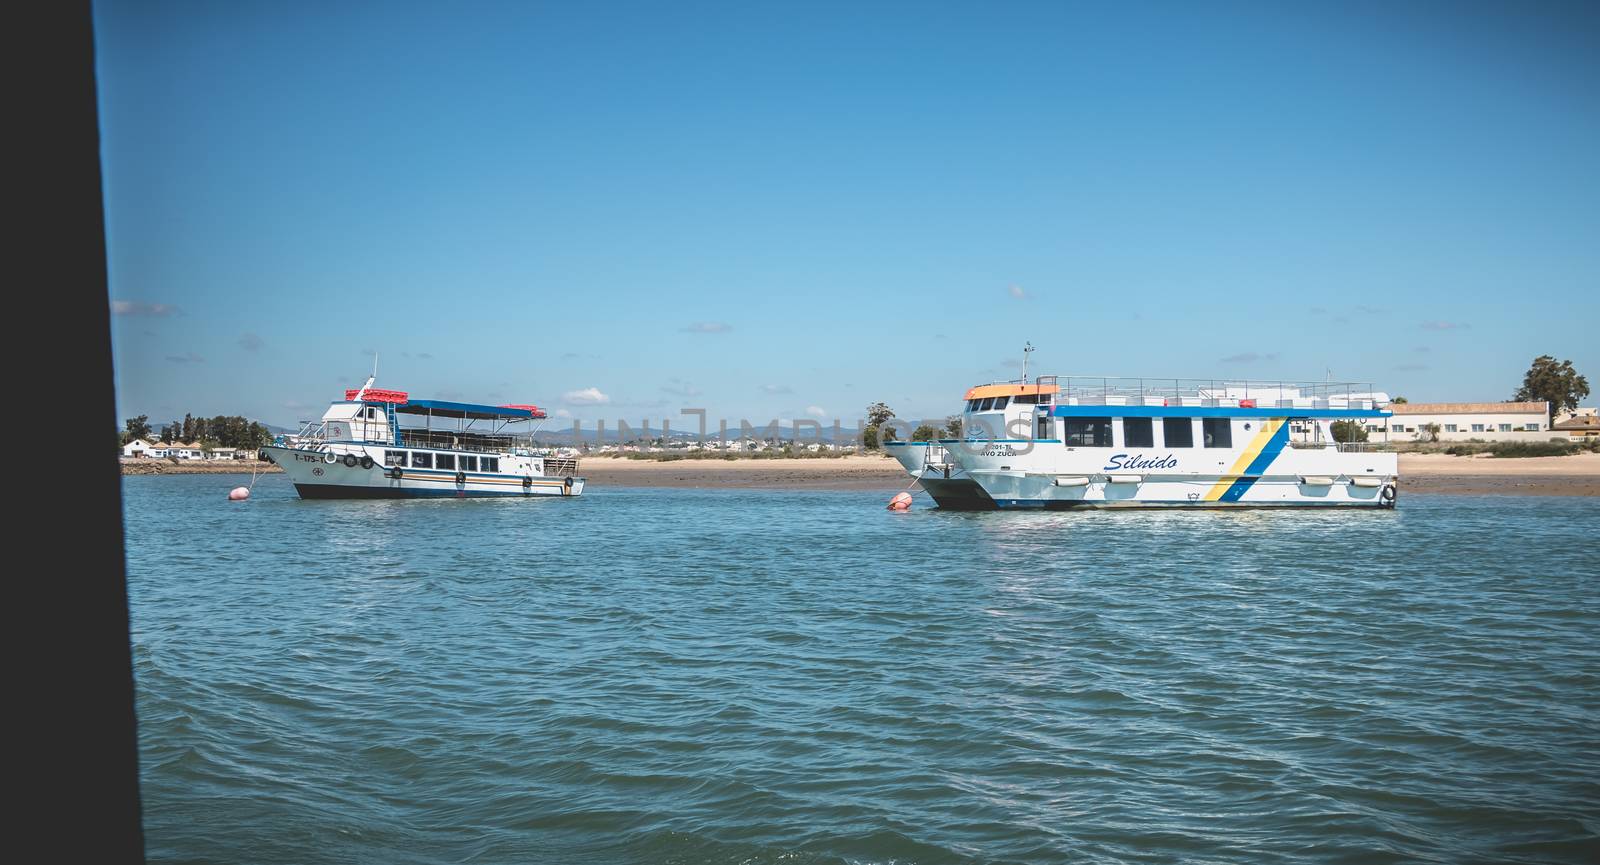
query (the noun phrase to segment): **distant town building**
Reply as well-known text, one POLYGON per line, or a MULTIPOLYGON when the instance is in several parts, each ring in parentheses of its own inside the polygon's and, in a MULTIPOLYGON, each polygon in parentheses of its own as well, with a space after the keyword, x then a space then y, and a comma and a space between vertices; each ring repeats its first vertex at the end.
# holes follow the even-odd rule
POLYGON ((1551 437, 1548 402, 1543 401, 1523 402, 1447 403, 1410 403, 1392 404, 1388 407, 1394 417, 1365 424, 1370 440, 1397 442, 1434 440, 1429 426, 1437 425, 1437 441, 1493 440, 1512 441, 1546 440, 1551 437))
POLYGON ((152 448, 151 444, 143 439, 134 439, 123 446, 121 453, 122 457, 133 458, 144 458, 150 455, 149 453, 152 448))

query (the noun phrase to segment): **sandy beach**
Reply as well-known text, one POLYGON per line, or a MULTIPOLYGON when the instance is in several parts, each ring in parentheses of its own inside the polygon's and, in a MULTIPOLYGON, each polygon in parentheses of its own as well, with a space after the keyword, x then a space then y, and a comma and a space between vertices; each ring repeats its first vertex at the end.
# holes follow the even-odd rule
POLYGON ((1453 456, 1442 454, 1401 454, 1399 460, 1400 490, 1411 493, 1600 496, 1600 454, 1587 453, 1567 456, 1516 458, 1494 458, 1483 455, 1453 456))
MULTIPOLYGON (((907 488, 910 480, 896 461, 886 456, 854 456, 826 459, 720 459, 657 461, 593 456, 582 458, 581 471, 592 486, 770 489, 871 490, 890 494, 907 488)), ((1438 454, 1400 454, 1401 491, 1416 494, 1600 496, 1600 454, 1507 459, 1478 456, 1461 457, 1438 454)), ((124 460, 123 474, 175 474, 274 473, 282 470, 267 462, 173 463, 163 460, 124 460)))

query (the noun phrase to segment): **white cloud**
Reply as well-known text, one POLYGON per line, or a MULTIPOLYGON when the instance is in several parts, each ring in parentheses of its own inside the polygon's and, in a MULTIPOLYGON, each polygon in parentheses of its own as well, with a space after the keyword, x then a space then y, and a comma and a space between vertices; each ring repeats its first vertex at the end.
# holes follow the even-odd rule
POLYGON ((554 417, 558 418, 569 419, 572 417, 572 413, 568 410, 563 408, 561 409, 557 409, 554 413, 554 417))
POLYGON ((790 394, 794 391, 787 385, 764 384, 760 388, 763 392, 769 395, 775 395, 790 394))
POLYGON ((121 316, 167 316, 177 311, 178 307, 168 304, 150 303, 135 301, 112 301, 112 313, 121 316))
POLYGON ((595 387, 591 387, 578 390, 570 391, 563 394, 563 401, 571 405, 602 405, 611 403, 611 397, 605 394, 595 387))
POLYGON ((811 405, 806 408, 806 413, 819 418, 824 418, 826 415, 826 410, 819 406, 811 405))
POLYGON ((1021 300, 1027 297, 1025 290, 1021 286, 1013 284, 1008 287, 1008 293, 1012 298, 1021 300))
POLYGON ((244 333, 239 340, 239 345, 247 351, 256 352, 262 348, 264 343, 260 336, 253 333, 244 333))
POLYGON ((1221 363, 1253 363, 1259 361, 1274 361, 1279 357, 1278 353, 1259 354, 1254 352, 1246 352, 1228 356, 1220 359, 1221 363))
POLYGON ((692 333, 724 333, 732 330, 731 325, 720 322, 695 322, 681 329, 682 331, 692 333))
POLYGON ((687 398, 701 395, 702 391, 689 382, 673 377, 668 380, 668 384, 661 387, 662 391, 677 396, 687 398))

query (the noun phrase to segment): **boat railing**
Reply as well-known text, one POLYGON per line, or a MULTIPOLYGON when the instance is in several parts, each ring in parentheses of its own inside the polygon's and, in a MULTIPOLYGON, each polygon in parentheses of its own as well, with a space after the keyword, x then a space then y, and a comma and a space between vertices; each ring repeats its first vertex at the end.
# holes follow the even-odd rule
POLYGON ((578 472, 578 460, 570 458, 545 457, 543 463, 543 474, 547 477, 557 477, 576 476, 578 472))
MULTIPOLYGON (((1108 404, 1149 404, 1153 401, 1183 405, 1236 404, 1241 400, 1257 401, 1262 407, 1294 406, 1300 407, 1331 402, 1387 402, 1387 395, 1376 391, 1371 382, 1260 380, 1221 378, 1180 378, 1075 376, 1039 376, 1031 383, 1058 389, 1053 401, 1064 404, 1080 400, 1104 401, 1108 404)), ((1027 384, 1021 378, 988 384, 1027 384)))
POLYGON ((417 429, 401 427, 396 445, 397 447, 433 449, 483 453, 508 453, 518 442, 518 436, 455 431, 417 429))
POLYGON ((1368 453, 1392 450, 1392 446, 1383 442, 1372 442, 1345 442, 1335 443, 1339 452, 1346 453, 1368 453))

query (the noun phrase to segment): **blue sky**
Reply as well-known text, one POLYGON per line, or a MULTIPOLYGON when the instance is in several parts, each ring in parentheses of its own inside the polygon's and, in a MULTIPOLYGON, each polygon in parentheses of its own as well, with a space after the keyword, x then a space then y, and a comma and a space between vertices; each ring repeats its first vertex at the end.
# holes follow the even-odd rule
POLYGON ((95 13, 114 342, 121 415, 243 414, 281 425, 315 415, 380 357, 380 384, 436 398, 537 403, 585 420, 675 417, 682 406, 706 407, 713 418, 841 417, 847 426, 880 398, 905 418, 947 415, 971 383, 1015 377, 1024 340, 1034 344, 1033 368, 1067 374, 1364 380, 1417 401, 1507 399, 1535 355, 1569 358, 1600 388, 1600 7, 1581 3, 1074 4, 840 3, 97 3, 95 13))

